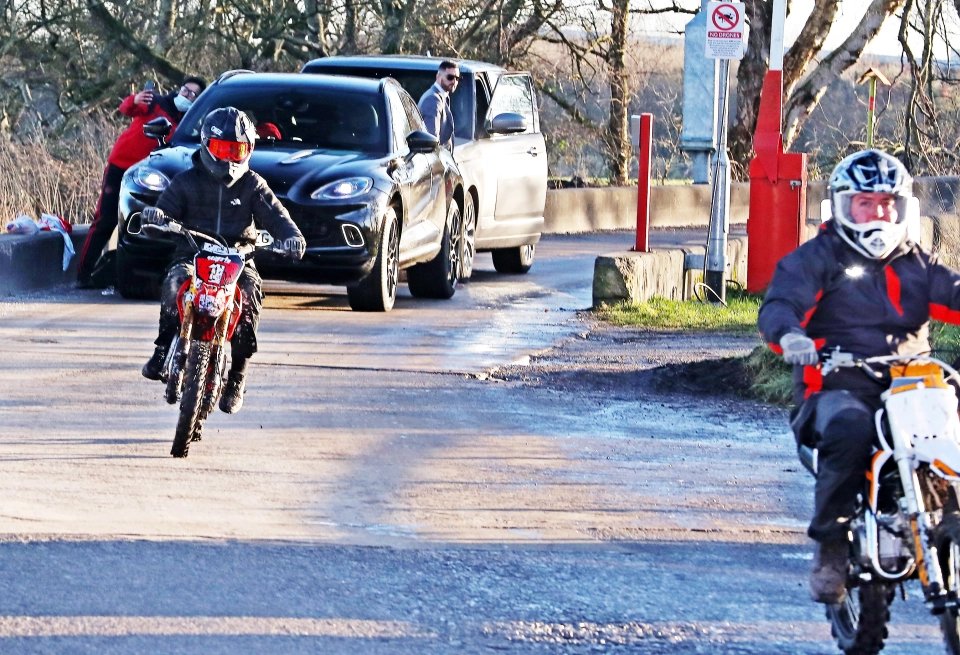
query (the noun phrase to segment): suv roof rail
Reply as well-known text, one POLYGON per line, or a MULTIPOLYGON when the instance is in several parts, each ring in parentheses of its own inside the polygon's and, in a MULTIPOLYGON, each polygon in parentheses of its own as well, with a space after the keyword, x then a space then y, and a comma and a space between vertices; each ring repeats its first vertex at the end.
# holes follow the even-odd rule
POLYGON ((220 83, 230 78, 239 74, 252 74, 256 72, 251 70, 245 69, 235 69, 233 70, 225 71, 216 79, 215 84, 220 83))

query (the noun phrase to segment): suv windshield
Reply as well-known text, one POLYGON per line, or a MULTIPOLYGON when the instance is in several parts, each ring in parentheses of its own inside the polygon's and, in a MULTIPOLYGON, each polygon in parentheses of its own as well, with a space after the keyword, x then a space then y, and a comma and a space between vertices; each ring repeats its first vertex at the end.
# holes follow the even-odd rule
POLYGON ((196 106, 190 110, 176 131, 172 140, 173 145, 198 144, 202 120, 211 110, 222 107, 233 106, 247 113, 257 126, 259 147, 268 142, 304 148, 356 151, 385 155, 388 150, 386 112, 381 94, 348 93, 341 89, 304 86, 282 89, 250 85, 214 86, 201 96, 196 106))
MULTIPOLYGON (((423 70, 392 67, 358 66, 322 61, 312 65, 305 66, 303 72, 312 73, 344 75, 377 79, 392 77, 411 95, 416 104, 423 94, 434 84, 436 77, 436 69, 423 70)), ((471 99, 470 87, 473 83, 473 76, 461 69, 462 81, 451 97, 451 103, 457 135, 467 139, 472 138, 471 127, 475 119, 471 99)))

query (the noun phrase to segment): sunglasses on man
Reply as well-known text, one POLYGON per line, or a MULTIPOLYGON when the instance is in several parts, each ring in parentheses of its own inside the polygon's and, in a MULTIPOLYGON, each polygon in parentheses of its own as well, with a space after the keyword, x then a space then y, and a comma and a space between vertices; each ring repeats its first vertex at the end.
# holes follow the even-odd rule
POLYGON ((456 81, 460 81, 461 77, 460 75, 448 74, 446 76, 446 80, 449 82, 456 81))

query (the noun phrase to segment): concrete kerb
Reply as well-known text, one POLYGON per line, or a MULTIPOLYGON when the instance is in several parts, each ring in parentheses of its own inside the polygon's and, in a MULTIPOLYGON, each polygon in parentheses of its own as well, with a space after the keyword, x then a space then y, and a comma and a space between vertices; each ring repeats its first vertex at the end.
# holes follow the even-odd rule
MULTIPOLYGON (((621 302, 645 302, 654 297, 679 300, 685 300, 696 296, 705 297, 696 286, 703 281, 705 246, 682 246, 675 248, 666 248, 649 252, 619 252, 600 255, 595 261, 592 295, 594 308, 621 302)), ((727 241, 727 262, 726 279, 740 286, 745 286, 746 274, 747 238, 743 236, 730 236, 727 241)))
MULTIPOLYGON (((712 189, 706 185, 670 185, 652 187, 650 201, 650 229, 664 231, 690 229, 702 235, 697 241, 702 246, 673 244, 644 253, 630 251, 601 254, 595 261, 593 284, 593 307, 621 302, 644 302, 653 297, 672 299, 688 299, 694 296, 697 284, 702 281, 712 189)), ((545 233, 571 233, 613 229, 636 229, 637 203, 637 187, 595 188, 570 189, 548 192, 545 233)), ((728 236, 727 253, 727 279, 744 286, 746 279, 746 235, 728 236)), ((731 187, 730 223, 741 233, 749 212, 749 184, 735 182, 731 187)))
MULTIPOLYGON (((595 265, 594 302, 616 302, 616 289, 637 294, 624 296, 621 300, 645 300, 654 295, 669 297, 689 297, 703 264, 696 261, 703 255, 703 247, 664 245, 650 253, 627 252, 603 254, 598 259, 599 271, 595 265)), ((637 187, 556 189, 547 191, 544 234, 564 234, 610 230, 632 230, 636 228, 637 187)), ((76 256, 66 271, 62 271, 63 239, 58 233, 44 232, 34 236, 0 235, 0 297, 74 282, 76 256)), ((661 233, 686 228, 700 230, 704 237, 697 241, 705 245, 711 194, 710 185, 664 185, 651 188, 651 229, 661 233)), ((954 239, 960 244, 960 224, 956 199, 960 193, 960 178, 922 178, 916 180, 915 190, 925 216, 931 218, 937 226, 933 238, 937 244, 954 239)), ((735 234, 746 223, 749 203, 749 183, 731 184, 731 236, 728 241, 728 279, 745 283, 746 237, 735 234)), ((819 202, 826 195, 823 182, 810 182, 807 193, 808 231, 813 232, 819 220, 819 202)), ((72 237, 77 253, 81 247, 89 226, 75 225, 72 237)), ((942 249, 948 263, 960 266, 960 245, 942 249)))
MULTIPOLYGON (((72 257, 67 270, 63 270, 64 239, 59 232, 46 231, 31 235, 0 235, 0 296, 6 296, 53 287, 74 282, 76 278, 76 268, 77 256, 72 257)), ((75 252, 79 253, 88 230, 88 226, 74 226, 71 236, 75 252)))

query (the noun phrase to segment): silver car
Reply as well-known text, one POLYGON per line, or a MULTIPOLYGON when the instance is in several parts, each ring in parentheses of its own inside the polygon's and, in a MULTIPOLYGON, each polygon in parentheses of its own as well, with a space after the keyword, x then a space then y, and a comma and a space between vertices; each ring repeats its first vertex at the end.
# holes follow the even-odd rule
MULTIPOLYGON (((454 155, 468 192, 463 214, 464 233, 461 240, 460 280, 471 277, 475 252, 491 251, 496 271, 503 273, 526 273, 533 264, 536 246, 543 228, 547 181, 547 156, 532 79, 529 73, 508 71, 494 64, 457 59, 462 81, 450 99, 455 121, 454 155)), ((434 83, 441 58, 399 55, 371 56, 337 56, 315 59, 304 65, 301 72, 350 75, 365 77, 393 77, 416 99, 434 83)))

